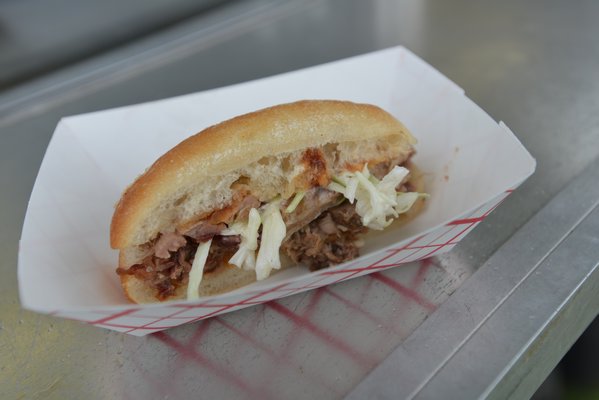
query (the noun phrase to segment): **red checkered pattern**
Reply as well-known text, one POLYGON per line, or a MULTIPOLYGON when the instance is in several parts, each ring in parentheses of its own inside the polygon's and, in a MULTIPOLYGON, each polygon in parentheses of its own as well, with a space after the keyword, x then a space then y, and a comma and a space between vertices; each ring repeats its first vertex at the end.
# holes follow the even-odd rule
MULTIPOLYGON (((83 321, 96 326, 140 336, 237 310, 253 305, 264 303, 287 296, 347 280, 352 278, 385 270, 392 267, 424 259, 449 251, 468 233, 502 202, 512 192, 509 190, 470 213, 450 222, 439 228, 424 235, 399 243, 396 247, 378 252, 342 265, 322 270, 259 290, 250 291, 225 297, 212 298, 196 304, 180 303, 158 305, 147 307, 129 307, 124 309, 87 312, 63 312, 57 311, 54 315, 83 321)), ((408 290, 397 290, 406 297, 414 297, 414 293, 408 290)), ((423 302, 423 306, 429 309, 435 308, 430 302, 423 302)), ((382 278, 382 283, 390 284, 382 278)))
POLYGON ((126 382, 138 382, 125 387, 125 396, 134 400, 151 397, 186 398, 192 397, 200 387, 204 397, 277 399, 282 398, 340 398, 372 369, 459 285, 437 261, 429 258, 418 263, 411 263, 402 268, 373 273, 367 279, 353 280, 337 285, 319 288, 300 295, 287 297, 235 313, 219 316, 175 330, 153 334, 148 341, 131 343, 144 344, 134 354, 143 360, 144 354, 159 352, 163 357, 160 362, 144 369, 141 361, 133 360, 132 365, 141 370, 126 382), (440 278, 446 281, 448 291, 431 301, 426 295, 435 293, 440 278), (195 384, 188 385, 191 376, 195 384))

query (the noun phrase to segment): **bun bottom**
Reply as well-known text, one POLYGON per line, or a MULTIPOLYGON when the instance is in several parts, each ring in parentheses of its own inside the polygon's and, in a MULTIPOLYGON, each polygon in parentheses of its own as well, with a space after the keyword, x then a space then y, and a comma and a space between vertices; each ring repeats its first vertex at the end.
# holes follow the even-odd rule
MULTIPOLYGON (((208 273, 204 274, 199 289, 200 296, 211 296, 231 291, 240 287, 248 285, 256 280, 255 271, 248 271, 240 269, 233 265, 229 264, 225 264, 208 273)), ((155 303, 158 301, 156 297, 156 291, 144 281, 132 275, 120 275, 121 280, 121 284, 128 299, 137 304, 155 303)), ((179 286, 173 295, 168 297, 167 301, 182 300, 186 298, 187 294, 187 286, 179 286)))
MULTIPOLYGON (((250 284, 256 281, 255 271, 251 271, 243 270, 231 264, 224 264, 210 272, 204 274, 199 289, 200 296, 210 296, 228 292, 250 284)), ((152 287, 148 286, 146 282, 133 275, 120 274, 121 284, 128 299, 137 304, 157 303, 156 292, 152 287)), ((411 190, 418 192, 424 192, 424 175, 412 162, 408 162, 405 166, 410 170, 410 177, 408 181, 411 186, 411 190)), ((400 226, 409 222, 423 210, 425 203, 424 199, 419 199, 414 204, 409 211, 399 216, 393 223, 394 227, 400 226)), ((186 298, 187 286, 179 286, 173 295, 169 297, 167 301, 182 300, 186 298)), ((273 274, 278 271, 272 270, 273 274)))

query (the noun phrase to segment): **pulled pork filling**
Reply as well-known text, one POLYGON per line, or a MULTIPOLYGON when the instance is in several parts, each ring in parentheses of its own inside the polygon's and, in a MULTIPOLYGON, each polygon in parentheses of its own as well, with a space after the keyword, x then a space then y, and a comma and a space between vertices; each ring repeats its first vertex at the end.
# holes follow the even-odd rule
MULTIPOLYGON (((200 243, 193 238, 179 235, 186 243, 170 254, 169 258, 162 258, 154 254, 147 257, 139 264, 135 264, 127 269, 117 268, 118 275, 133 275, 138 279, 150 281, 152 286, 157 290, 157 299, 164 300, 173 295, 179 286, 187 284, 194 257, 200 243)), ((230 259, 239 247, 240 237, 236 236, 214 236, 205 267, 204 272, 209 273, 230 259)))
POLYGON ((369 231, 362 224, 360 217, 355 210, 355 206, 346 201, 340 205, 330 208, 306 226, 292 234, 290 238, 284 242, 281 248, 294 262, 304 264, 312 270, 320 269, 350 260, 359 256, 359 249, 361 242, 359 235, 369 231))
MULTIPOLYGON (((220 235, 232 221, 246 219, 250 209, 261 207, 261 201, 241 190, 239 197, 228 207, 216 211, 207 218, 197 223, 183 233, 163 233, 152 244, 153 252, 141 262, 126 269, 117 268, 118 275, 132 275, 141 280, 149 281, 156 290, 158 300, 164 300, 173 295, 178 287, 187 285, 195 254, 200 243, 213 239, 203 273, 209 273, 228 261, 239 248, 241 237, 237 235, 220 235)), ((307 266, 313 271, 353 259, 359 256, 359 249, 362 244, 360 236, 369 230, 363 226, 354 204, 350 204, 342 195, 322 187, 315 187, 308 191, 294 211, 290 213, 281 212, 288 232, 280 248, 294 261, 307 266)), ((373 165, 370 172, 379 179, 389 172, 395 164, 392 160, 373 165)), ((411 188, 408 182, 396 190, 408 192, 411 188)), ((283 202, 281 206, 283 211, 287 205, 283 202)))
POLYGON ((217 267, 228 261, 237 250, 241 241, 240 235, 219 235, 227 227, 226 223, 236 218, 240 219, 247 218, 250 209, 260 207, 260 201, 253 196, 247 195, 230 206, 215 212, 207 219, 199 222, 181 234, 176 232, 163 233, 152 243, 153 253, 140 262, 126 269, 118 268, 116 272, 120 275, 132 275, 141 280, 150 281, 152 286, 157 290, 157 296, 158 300, 164 300, 173 295, 178 287, 187 284, 194 257, 200 243, 213 239, 204 269, 204 273, 210 273, 217 267))

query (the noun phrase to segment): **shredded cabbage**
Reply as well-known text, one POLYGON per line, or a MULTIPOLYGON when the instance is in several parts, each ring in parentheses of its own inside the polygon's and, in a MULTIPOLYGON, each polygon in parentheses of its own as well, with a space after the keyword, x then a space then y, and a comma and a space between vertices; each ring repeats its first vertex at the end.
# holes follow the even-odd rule
POLYGON ((233 255, 229 261, 229 263, 246 270, 251 270, 255 269, 255 251, 257 248, 258 231, 262 221, 259 213, 257 209, 253 208, 249 212, 248 220, 247 224, 239 222, 234 224, 229 228, 227 233, 238 234, 241 236, 241 242, 238 251, 233 255))
POLYGON ((200 243, 196 252, 189 275, 189 280, 187 290, 187 299, 191 300, 199 298, 199 286, 201 282, 203 274, 204 267, 207 259, 212 239, 206 242, 200 243))
MULTIPOLYGON (((370 174, 365 165, 362 171, 346 172, 339 176, 333 177, 333 181, 328 185, 329 189, 340 193, 352 203, 356 200, 356 211, 361 218, 364 226, 380 230, 386 227, 400 214, 407 212, 420 197, 428 197, 428 194, 411 192, 396 192, 395 188, 402 183, 410 172, 405 168, 396 166, 380 181, 370 174)), ((286 234, 286 227, 280 211, 281 199, 274 199, 265 206, 261 213, 255 208, 250 209, 247 223, 236 222, 220 233, 224 235, 241 235, 240 247, 228 262, 247 270, 256 270, 256 280, 262 280, 268 277, 273 269, 281 269, 279 249, 286 234), (260 250, 257 243, 259 227, 263 225, 260 250)), ((199 299, 199 288, 212 240, 199 244, 190 272, 187 293, 187 299, 199 299)), ((297 192, 285 212, 292 213, 304 197, 305 192, 297 192)))
POLYGON ((261 280, 268 277, 272 269, 280 269, 281 266, 279 254, 279 249, 286 234, 286 227, 281 215, 279 208, 280 201, 274 201, 267 205, 262 214, 262 220, 263 224, 261 242, 256 261, 255 267, 257 280, 261 280))
POLYGON ((412 193, 396 192, 395 188, 402 183, 410 171, 403 167, 396 166, 380 181, 371 175, 366 165, 362 171, 346 172, 339 176, 334 178, 332 183, 327 188, 340 193, 352 203, 356 200, 356 211, 361 218, 363 225, 376 230, 381 230, 388 226, 400 214, 407 212, 419 197, 429 196, 419 193, 412 193))
POLYGON ((295 194, 295 195, 293 199, 288 206, 285 211, 286 213, 290 213, 294 211, 301 201, 305 195, 306 191, 300 191, 295 194))
POLYGON ((396 211, 400 214, 407 212, 412 206, 418 198, 423 197, 427 197, 429 196, 423 193, 411 192, 402 193, 398 194, 397 201, 397 206, 395 207, 396 211))
MULTIPOLYGON (((222 231, 222 235, 241 235, 241 242, 239 248, 228 262, 246 270, 256 270, 256 280, 261 280, 268 277, 273 268, 279 270, 281 266, 279 254, 279 249, 286 234, 286 227, 281 215, 280 208, 281 200, 275 199, 266 205, 261 214, 257 209, 253 208, 250 210, 247 223, 239 222, 234 223, 228 228, 222 231), (258 248, 258 231, 262 224, 262 236, 260 248, 256 257, 256 251, 258 248)), ((302 196, 300 191, 296 197, 299 197, 298 204, 301 200, 302 196)))

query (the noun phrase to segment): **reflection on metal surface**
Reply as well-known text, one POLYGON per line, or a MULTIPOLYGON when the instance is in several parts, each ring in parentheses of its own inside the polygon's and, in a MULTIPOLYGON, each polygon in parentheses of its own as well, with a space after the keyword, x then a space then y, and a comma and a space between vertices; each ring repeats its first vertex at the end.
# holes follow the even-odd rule
POLYGON ((397 0, 395 1, 379 1, 373 2, 370 8, 372 9, 372 24, 377 43, 381 46, 385 47, 394 45, 399 38, 402 43, 410 43, 410 48, 424 50, 424 46, 429 45, 427 35, 430 29, 428 25, 431 18, 427 18, 427 14, 432 11, 429 2, 418 0, 397 0))
POLYGON ((152 351, 157 345, 168 353, 161 363, 144 372, 130 373, 127 380, 126 393, 136 393, 141 398, 151 395, 155 390, 147 374, 151 371, 166 380, 175 392, 166 391, 172 395, 184 396, 189 393, 186 380, 193 376, 194 387, 201 388, 204 393, 215 393, 226 398, 237 398, 247 395, 252 398, 338 398, 360 381, 364 375, 375 366, 462 283, 452 276, 462 275, 462 281, 468 274, 446 273, 448 267, 442 258, 410 264, 363 278, 327 287, 213 318, 194 324, 150 335, 141 350, 131 355, 131 362, 142 365, 148 351, 152 351))
POLYGON ((599 158, 522 228, 483 265, 435 315, 418 328, 408 343, 402 344, 352 392, 348 399, 359 399, 368 394, 384 398, 431 398, 442 392, 449 398, 529 398, 573 341, 599 312, 599 298, 594 294, 599 286, 599 209, 599 158), (476 372, 477 379, 467 385, 448 386, 449 382, 465 382, 476 372), (439 332, 447 332, 443 341, 433 341, 439 332), (399 373, 410 385, 395 379, 399 373), (548 342, 554 344, 543 351, 539 349, 548 342), (454 315, 465 315, 469 317, 455 320, 454 315), (420 343, 431 343, 424 351, 420 343), (563 332, 577 332, 568 338, 563 332), (508 334, 509 340, 498 340, 508 334), (577 193, 576 201, 572 199, 572 193, 577 193))
POLYGON ((136 38, 152 33, 221 4, 227 0, 172 0, 168 2, 157 0, 146 0, 142 3, 131 0, 109 0, 98 2, 82 2, 75 0, 21 0, 0 2, 0 43, 2 50, 0 54, 0 89, 4 89, 58 67, 64 66, 136 38))
MULTIPOLYGON (((214 12, 199 16, 187 23, 172 28, 160 34, 151 35, 123 49, 119 48, 89 61, 83 61, 38 81, 29 82, 22 88, 18 87, 10 90, 0 98, 0 126, 20 120, 52 109, 59 105, 98 91, 107 85, 113 85, 167 65, 179 62, 183 59, 250 31, 261 25, 276 21, 280 18, 292 15, 299 7, 290 1, 278 2, 271 0, 254 0, 243 3, 233 3, 230 7, 218 9, 214 12)), ((186 80, 193 80, 193 76, 186 76, 186 80)))

